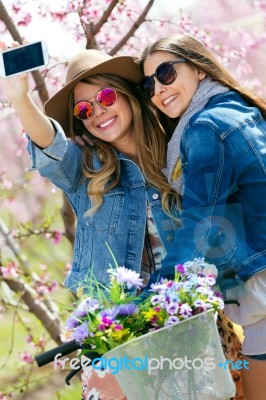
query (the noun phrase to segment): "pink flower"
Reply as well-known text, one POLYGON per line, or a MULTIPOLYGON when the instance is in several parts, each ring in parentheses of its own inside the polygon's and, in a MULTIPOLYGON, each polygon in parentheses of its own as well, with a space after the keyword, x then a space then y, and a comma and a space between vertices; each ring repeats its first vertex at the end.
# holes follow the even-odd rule
POLYGON ((58 231, 55 231, 53 234, 53 242, 56 246, 57 245, 59 244, 61 240, 63 235, 62 236, 62 232, 58 231))
POLYGON ((60 369, 64 367, 64 364, 63 360, 56 359, 55 361, 54 359, 54 368, 56 369, 60 369))
POLYGON ((35 345, 33 338, 33 336, 31 335, 27 335, 25 339, 26 343, 30 344, 31 345, 34 347, 35 345))
POLYGON ((182 273, 180 274, 184 274, 186 271, 186 269, 184 265, 183 264, 179 264, 175 266, 177 272, 182 273))
POLYGON ((17 278, 19 276, 18 271, 18 269, 15 263, 13 262, 9 262, 6 267, 2 266, 0 266, 0 270, 4 278, 11 279, 17 278))
POLYGON ((102 318, 102 323, 104 323, 106 325, 111 325, 115 322, 109 317, 107 316, 102 318))
POLYGON ((30 23, 32 19, 32 15, 29 13, 24 13, 20 15, 20 18, 17 23, 18 23, 19 26, 26 26, 30 24, 28 23, 30 23))
POLYGON ((45 341, 43 337, 40 337, 39 340, 38 346, 41 348, 43 348, 45 343, 45 341))
POLYGON ((31 364, 33 363, 33 359, 31 355, 29 353, 25 352, 23 352, 22 354, 21 352, 20 359, 21 361, 27 364, 31 364))

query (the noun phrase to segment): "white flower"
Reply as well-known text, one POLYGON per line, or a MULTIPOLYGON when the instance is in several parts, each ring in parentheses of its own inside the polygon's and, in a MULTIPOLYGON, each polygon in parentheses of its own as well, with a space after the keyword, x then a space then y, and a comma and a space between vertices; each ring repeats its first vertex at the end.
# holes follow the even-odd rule
POLYGON ((165 326, 170 326, 179 322, 179 318, 175 316, 170 316, 166 322, 165 321, 165 326))
MULTIPOLYGON (((103 378, 107 375, 106 374, 110 373, 110 369, 108 368, 104 369, 106 368, 102 368, 100 369, 96 369, 94 370, 96 374, 97 374, 99 378, 103 378)), ((96 364, 96 367, 98 364, 100 363, 96 364)))
POLYGON ((188 318, 192 316, 192 311, 191 307, 187 304, 182 304, 180 307, 180 313, 183 317, 184 318, 188 318))
POLYGON ((93 389, 91 389, 89 393, 86 396, 85 400, 101 400, 100 397, 100 393, 97 391, 96 390, 94 387, 93 389))
POLYGON ((92 374, 93 368, 90 364, 90 366, 84 366, 83 364, 82 371, 82 381, 84 381, 83 384, 85 385, 87 381, 90 377, 92 374))
POLYGON ((166 284, 162 283, 153 283, 152 282, 150 291, 152 291, 156 293, 158 292, 159 293, 164 293, 168 288, 166 284))
POLYGON ((168 314, 172 315, 177 313, 179 309, 179 305, 176 302, 172 302, 170 303, 166 306, 166 310, 168 313, 168 314))
POLYGON ((197 274, 201 274, 205 276, 210 275, 214 275, 212 276, 217 277, 218 272, 216 267, 214 264, 210 264, 205 261, 204 258, 195 258, 194 260, 184 263, 184 265, 187 269, 188 273, 189 271, 197 274))
POLYGON ((206 287, 201 286, 197 288, 196 289, 197 292, 202 294, 207 295, 210 293, 210 289, 206 287))
POLYGON ((126 284, 128 289, 132 289, 130 288, 135 287, 139 289, 143 287, 143 279, 139 277, 141 276, 139 274, 132 270, 128 269, 124 267, 119 267, 114 271, 113 275, 118 283, 121 284, 126 284))
POLYGON ((223 309, 224 307, 224 302, 222 298, 218 298, 218 307, 219 309, 223 309))

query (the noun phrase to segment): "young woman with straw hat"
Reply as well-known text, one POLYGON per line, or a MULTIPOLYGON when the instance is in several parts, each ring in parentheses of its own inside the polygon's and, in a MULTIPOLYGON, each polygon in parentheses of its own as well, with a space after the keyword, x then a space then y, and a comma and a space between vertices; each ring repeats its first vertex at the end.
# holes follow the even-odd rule
MULTIPOLYGON (((17 113, 29 137, 28 148, 32 161, 32 169, 38 169, 41 175, 47 177, 65 192, 77 216, 77 225, 72 268, 65 280, 65 286, 75 291, 80 287, 85 286, 89 270, 93 270, 94 278, 104 284, 108 283, 109 275, 107 271, 113 260, 106 244, 111 248, 118 264, 139 272, 146 278, 164 262, 167 266, 168 249, 174 249, 175 237, 178 226, 175 196, 161 171, 163 166, 166 147, 165 134, 159 126, 153 113, 141 99, 133 85, 140 79, 141 75, 131 57, 113 57, 95 50, 86 50, 73 57, 69 62, 65 86, 54 95, 45 105, 46 115, 38 109, 30 97, 27 74, 1 80, 1 85, 17 113), (85 134, 90 138, 92 146, 79 147, 70 138, 85 134)), ((83 399, 89 399, 92 395, 112 399, 123 400, 125 396, 112 376, 107 374, 104 380, 94 372, 90 376, 83 374, 83 399)), ((1 50, 6 49, 5 44, 1 42, 1 50)))

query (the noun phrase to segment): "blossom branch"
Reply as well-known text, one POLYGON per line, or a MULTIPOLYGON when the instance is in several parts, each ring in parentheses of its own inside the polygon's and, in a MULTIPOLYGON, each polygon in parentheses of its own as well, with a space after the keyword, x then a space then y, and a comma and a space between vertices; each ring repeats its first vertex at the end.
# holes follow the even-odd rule
POLYGON ((97 33, 98 33, 104 24, 105 23, 106 23, 113 10, 119 2, 119 0, 112 0, 108 7, 107 8, 104 12, 102 16, 99 20, 94 26, 93 29, 93 33, 95 37, 97 33))
POLYGON ((4 278, 2 278, 13 292, 21 294, 21 298, 27 306, 30 312, 34 314, 42 323, 53 340, 58 344, 62 343, 60 336, 62 331, 61 327, 60 322, 57 315, 52 314, 44 304, 37 301, 35 292, 25 283, 20 280, 16 280, 4 278))
POLYGON ((154 2, 154 0, 150 0, 145 8, 139 17, 135 22, 131 28, 128 32, 120 41, 109 53, 112 56, 116 54, 125 44, 129 39, 129 38, 133 36, 135 32, 140 26, 144 21, 147 14, 152 6, 154 2))

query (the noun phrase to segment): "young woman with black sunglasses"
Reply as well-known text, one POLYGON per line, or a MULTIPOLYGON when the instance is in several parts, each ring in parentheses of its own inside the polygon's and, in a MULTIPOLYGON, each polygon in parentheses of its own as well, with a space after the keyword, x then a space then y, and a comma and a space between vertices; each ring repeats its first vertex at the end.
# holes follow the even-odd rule
POLYGON ((218 267, 218 282, 225 295, 239 300, 240 305, 226 305, 225 312, 232 320, 243 327, 245 337, 242 351, 244 359, 248 362, 249 367, 242 370, 245 400, 265 400, 266 394, 266 205, 266 103, 251 92, 241 86, 205 46, 193 37, 186 35, 173 35, 159 40, 146 49, 141 57, 140 64, 144 76, 138 84, 140 92, 154 106, 156 114, 169 136, 166 165, 163 170, 171 186, 179 193, 182 207, 182 228, 178 231, 179 245, 174 254, 174 262, 183 262, 189 255, 204 257, 218 267))

